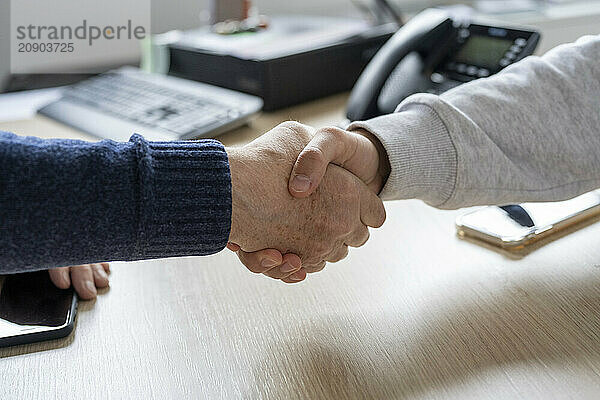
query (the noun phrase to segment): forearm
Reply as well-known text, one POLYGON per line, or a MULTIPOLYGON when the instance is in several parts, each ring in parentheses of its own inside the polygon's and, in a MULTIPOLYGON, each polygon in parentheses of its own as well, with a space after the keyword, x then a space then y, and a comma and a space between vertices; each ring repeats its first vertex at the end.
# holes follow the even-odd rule
POLYGON ((600 187, 600 90, 600 36, 557 48, 540 58, 531 56, 493 77, 461 86, 439 97, 425 94, 412 96, 400 105, 397 113, 352 125, 351 129, 364 128, 377 136, 385 148, 390 159, 391 173, 381 195, 386 199, 419 198, 439 208, 455 208, 478 204, 504 204, 513 202, 561 200, 600 187))
POLYGON ((231 191, 227 156, 220 143, 213 141, 150 143, 137 136, 127 143, 107 141, 92 143, 69 140, 43 140, 0 133, 0 255, 0 273, 15 272, 111 260, 131 260, 189 255, 202 255, 217 252, 225 246, 229 235, 231 211, 231 191))

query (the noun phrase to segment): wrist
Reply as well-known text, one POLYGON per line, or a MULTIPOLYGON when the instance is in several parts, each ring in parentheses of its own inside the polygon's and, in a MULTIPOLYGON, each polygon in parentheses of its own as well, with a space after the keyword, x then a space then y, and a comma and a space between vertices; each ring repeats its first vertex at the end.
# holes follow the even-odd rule
POLYGON ((242 228, 245 224, 244 221, 248 215, 249 203, 246 197, 247 193, 243 186, 249 177, 246 170, 248 161, 244 156, 242 150, 238 148, 225 148, 228 155, 231 180, 232 206, 231 223, 229 241, 240 245, 242 228))
POLYGON ((225 148, 229 158, 230 167, 232 208, 229 241, 240 246, 242 250, 250 252, 265 248, 264 239, 265 231, 269 229, 269 225, 287 215, 286 210, 282 210, 283 199, 290 197, 286 185, 290 173, 287 169, 284 176, 282 171, 276 172, 279 168, 276 160, 282 161, 280 157, 276 157, 278 152, 255 144, 237 148, 225 148))
POLYGON ((382 144, 378 138, 374 135, 368 131, 364 129, 359 128, 351 131, 367 139, 376 151, 377 157, 377 188, 376 192, 379 193, 383 188, 389 176, 391 171, 391 167, 388 156, 387 152, 382 144))

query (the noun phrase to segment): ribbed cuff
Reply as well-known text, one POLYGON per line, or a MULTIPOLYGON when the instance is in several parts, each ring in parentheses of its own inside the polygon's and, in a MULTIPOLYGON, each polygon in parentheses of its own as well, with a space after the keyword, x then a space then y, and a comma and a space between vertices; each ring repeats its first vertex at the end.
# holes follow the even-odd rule
POLYGON ((213 254, 223 249, 226 245, 229 237, 231 220, 231 181, 227 154, 222 144, 214 140, 167 142, 146 142, 140 136, 134 135, 131 140, 136 143, 139 156, 140 188, 138 240, 138 248, 145 258, 169 257, 213 254))
POLYGON ((439 206, 449 199, 453 192, 457 173, 457 154, 444 123, 430 107, 420 104, 406 104, 396 113, 361 122, 352 123, 347 130, 365 129, 377 137, 387 152, 391 167, 390 175, 379 197, 385 200, 406 199, 420 199, 433 206, 439 206))

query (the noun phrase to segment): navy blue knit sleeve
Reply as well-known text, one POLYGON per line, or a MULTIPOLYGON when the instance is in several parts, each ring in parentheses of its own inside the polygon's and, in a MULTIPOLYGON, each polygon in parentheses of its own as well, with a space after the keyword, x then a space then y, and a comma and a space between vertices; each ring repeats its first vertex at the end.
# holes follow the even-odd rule
POLYGON ((211 254, 223 249, 228 241, 231 218, 231 183, 227 154, 219 142, 212 140, 173 142, 148 142, 136 134, 126 144, 112 141, 90 142, 57 139, 46 140, 0 132, 0 273, 10 273, 105 261, 128 260, 211 254))

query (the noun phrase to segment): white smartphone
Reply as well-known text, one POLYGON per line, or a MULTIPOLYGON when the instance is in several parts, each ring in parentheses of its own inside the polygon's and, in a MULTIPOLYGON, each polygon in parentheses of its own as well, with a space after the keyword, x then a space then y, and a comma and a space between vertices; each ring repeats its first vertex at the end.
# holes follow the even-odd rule
POLYGON ((459 238, 472 237, 509 250, 517 251, 522 250, 525 246, 592 217, 600 215, 600 190, 596 190, 566 201, 546 203, 525 203, 517 205, 497 206, 484 207, 461 216, 456 219, 456 228, 459 238))

